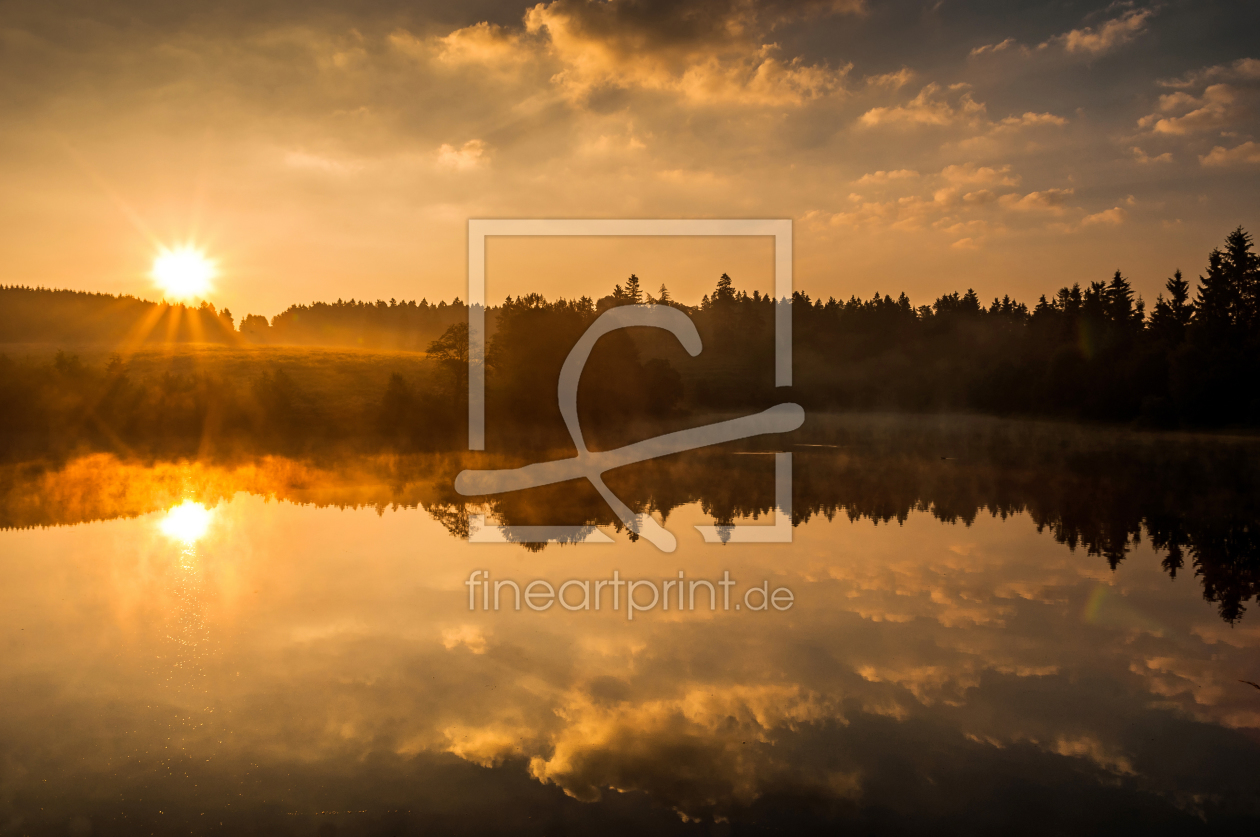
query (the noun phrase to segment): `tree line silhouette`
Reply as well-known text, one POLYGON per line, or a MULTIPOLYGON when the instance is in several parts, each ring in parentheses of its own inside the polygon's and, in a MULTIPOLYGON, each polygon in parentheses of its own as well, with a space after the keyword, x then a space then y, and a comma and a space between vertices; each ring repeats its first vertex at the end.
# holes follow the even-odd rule
POLYGON ((258 315, 249 314, 241 321, 240 336, 249 343, 336 346, 424 351, 428 344, 454 324, 468 322, 467 306, 458 298, 450 303, 442 301, 431 305, 426 299, 419 301, 379 300, 375 302, 338 299, 335 303, 315 302, 309 305, 293 305, 270 320, 258 315))
POLYGON ((259 315, 247 314, 237 329, 230 309, 217 310, 209 301, 195 305, 148 301, 132 296, 0 284, 0 343, 95 343, 99 342, 256 344, 340 346, 421 351, 454 322, 467 321, 467 308, 458 298, 451 303, 338 300, 334 303, 295 304, 269 320, 259 315))
POLYGON ((184 343, 191 342, 232 343, 239 338, 229 309, 220 311, 207 301, 197 306, 146 301, 130 295, 117 295, 36 287, 0 285, 0 343, 55 343, 66 344, 89 343, 184 343))
MULTIPOLYGON (((511 297, 486 312, 489 336, 486 366, 487 425, 491 445, 564 446, 568 440, 553 393, 560 369, 574 341, 611 306, 647 303, 680 307, 693 319, 705 346, 699 358, 688 357, 671 334, 651 328, 619 331, 600 339, 583 375, 578 407, 596 445, 622 444, 685 422, 689 413, 760 408, 791 399, 811 410, 962 412, 1129 423, 1155 427, 1253 427, 1260 423, 1260 268, 1250 235, 1239 227, 1212 254, 1195 290, 1178 270, 1148 315, 1125 276, 1063 288, 1030 307, 1005 296, 985 306, 974 291, 943 295, 930 306, 913 307, 906 295, 821 301, 798 291, 790 301, 738 290, 726 273, 696 307, 677 304, 664 286, 653 296, 635 275, 600 299, 548 300, 537 294, 511 297), (790 305, 794 334, 794 387, 773 387, 775 307, 790 305)), ((427 373, 394 376, 372 405, 341 404, 335 388, 302 387, 260 353, 251 372, 226 374, 208 364, 199 371, 136 375, 121 357, 97 367, 64 354, 51 361, 0 358, 0 456, 39 455, 85 448, 185 453, 217 449, 299 452, 331 444, 364 448, 445 449, 464 445, 468 364, 467 307, 462 303, 344 302, 292 307, 269 322, 250 314, 235 331, 231 312, 78 292, 3 287, 0 291, 0 340, 142 343, 146 340, 349 344, 427 349, 427 373)))
POLYGON ((1065 287, 1031 308, 1005 297, 985 307, 973 292, 943 296, 931 306, 913 310, 904 296, 844 303, 808 301, 793 313, 805 337, 797 345, 815 361, 801 364, 803 398, 817 398, 820 406, 974 410, 998 414, 1035 415, 1110 421, 1136 421, 1157 426, 1257 425, 1260 421, 1260 276, 1250 235, 1240 228, 1228 236, 1224 249, 1213 250, 1195 295, 1179 270, 1168 280, 1149 317, 1120 270, 1108 281, 1065 287))

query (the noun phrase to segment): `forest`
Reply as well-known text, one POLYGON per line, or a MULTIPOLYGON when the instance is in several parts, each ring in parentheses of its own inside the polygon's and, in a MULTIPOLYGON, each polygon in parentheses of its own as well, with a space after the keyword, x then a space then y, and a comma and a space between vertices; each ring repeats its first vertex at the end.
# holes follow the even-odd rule
MULTIPOLYGON (((971 413, 1172 429, 1253 428, 1260 424, 1260 264, 1250 235, 1239 227, 1211 254, 1195 286, 1177 270, 1149 310, 1119 270, 1108 279, 1064 287, 1032 305, 1006 297, 984 304, 972 290, 942 295, 930 305, 915 307, 905 295, 823 300, 798 292, 788 301, 739 290, 725 273, 697 306, 680 306, 663 286, 652 295, 634 275, 603 298, 549 301, 536 293, 509 299, 487 311, 487 424, 491 448, 568 446, 553 392, 560 367, 576 339, 607 307, 631 304, 672 305, 686 310, 702 336, 705 350, 691 359, 666 332, 636 328, 610 334, 598 343, 581 382, 579 409, 596 445, 619 444, 681 426, 703 413, 742 412, 792 400, 812 411, 971 413), (794 336, 794 387, 772 386, 775 306, 790 305, 794 336)), ((270 320, 249 314, 236 329, 231 312, 71 291, 0 287, 0 342, 23 345, 0 351, 0 456, 11 460, 95 450, 147 455, 296 454, 329 448, 438 450, 464 447, 468 359, 467 308, 463 303, 336 302, 294 306, 270 320), (382 381, 374 397, 349 399, 333 363, 302 377, 275 361, 277 346, 401 348, 424 361, 403 368, 396 354, 371 359, 382 381), (252 349, 244 365, 198 364, 136 372, 136 358, 176 342, 252 349), (74 346, 110 343, 113 356, 82 360, 74 346), (68 351, 31 353, 31 344, 71 347, 68 351)))

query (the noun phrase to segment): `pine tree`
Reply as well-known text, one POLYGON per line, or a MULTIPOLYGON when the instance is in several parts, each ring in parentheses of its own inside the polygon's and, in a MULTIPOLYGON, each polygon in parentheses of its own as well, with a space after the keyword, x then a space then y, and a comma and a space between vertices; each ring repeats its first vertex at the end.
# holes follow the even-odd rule
POLYGON ((980 301, 978 295, 974 290, 969 288, 960 301, 959 310, 966 313, 979 313, 984 309, 980 301))
POLYGON ((1187 330, 1187 350, 1176 357, 1172 375, 1174 396, 1193 422, 1214 425, 1256 421, 1260 414, 1260 327, 1260 259, 1253 253, 1251 236, 1239 227, 1227 237, 1224 250, 1215 249, 1210 253, 1207 274, 1201 277, 1193 317, 1187 330))
POLYGON ((1200 277, 1200 286, 1195 305, 1201 328, 1214 332, 1245 330, 1260 323, 1260 258, 1252 252, 1252 238, 1240 226, 1227 237, 1225 250, 1215 249, 1210 253, 1207 275, 1200 277))
POLYGON ((1193 316, 1194 306, 1189 301, 1189 283, 1183 279, 1181 271, 1177 270, 1172 278, 1168 279, 1165 287, 1168 293, 1167 299, 1161 294, 1158 298, 1152 313, 1150 324, 1151 331, 1155 337, 1172 345, 1179 344, 1184 337, 1184 333, 1193 316))
POLYGON ((643 301, 643 297, 640 285, 640 281, 636 275, 631 274, 625 286, 625 295, 629 304, 639 304, 643 301))
POLYGON ((733 288, 733 282, 727 273, 723 273, 720 277, 711 300, 715 304, 732 301, 735 299, 735 292, 733 288))
POLYGON ((670 305, 673 301, 665 284, 660 285, 658 303, 665 305, 670 305))
POLYGON ((1103 307, 1108 319, 1125 330, 1133 331, 1140 328, 1144 317, 1143 304, 1135 301, 1131 285, 1127 279, 1123 277, 1120 270, 1116 270, 1112 279, 1107 285, 1102 294, 1103 307))
POLYGON ((1166 287, 1170 296, 1170 304, 1182 325, 1188 324, 1193 313, 1193 305, 1188 302, 1189 296, 1189 283, 1183 279, 1181 271, 1177 269, 1173 277, 1167 280, 1166 287))

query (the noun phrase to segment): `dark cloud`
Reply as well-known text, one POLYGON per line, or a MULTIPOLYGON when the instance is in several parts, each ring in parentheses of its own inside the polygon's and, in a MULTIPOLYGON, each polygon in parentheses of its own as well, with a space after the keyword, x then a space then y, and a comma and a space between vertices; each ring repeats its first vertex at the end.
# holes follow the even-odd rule
POLYGON ((586 0, 555 0, 535 6, 535 13, 568 20, 576 31, 583 36, 608 42, 629 53, 676 47, 692 48, 750 41, 767 35, 784 24, 815 19, 831 14, 862 14, 865 10, 864 0, 721 0, 617 0, 613 2, 590 2, 586 0))

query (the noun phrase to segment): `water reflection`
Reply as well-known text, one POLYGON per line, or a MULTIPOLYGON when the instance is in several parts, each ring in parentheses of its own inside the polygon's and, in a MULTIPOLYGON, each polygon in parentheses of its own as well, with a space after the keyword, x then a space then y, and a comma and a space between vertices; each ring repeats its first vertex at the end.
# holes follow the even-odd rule
MULTIPOLYGON (((183 761, 184 741, 193 733, 204 728, 213 709, 209 697, 211 691, 207 666, 213 642, 212 629, 207 613, 216 592, 208 588, 205 564, 199 559, 198 544, 208 533, 217 512, 196 501, 187 500, 170 508, 157 522, 157 531, 177 544, 179 558, 171 569, 163 592, 171 604, 161 623, 165 630, 165 642, 156 643, 155 656, 161 688, 160 694, 168 709, 167 716, 155 724, 155 730, 165 728, 166 736, 162 742, 163 756, 155 760, 157 765, 169 771, 179 769, 183 761)), ((207 761, 213 754, 213 750, 201 754, 207 761)))
MULTIPOLYGON (((308 834, 443 833, 714 833, 764 830, 965 833, 1204 833, 1254 825, 1260 813, 1260 704, 1245 680, 1260 682, 1260 627, 1250 616, 1225 622, 1184 570, 1171 580, 1156 527, 1185 532, 1183 556, 1197 555, 1213 526, 1238 526, 1251 507, 1244 442, 1213 456, 1196 442, 1159 460, 1185 479, 1175 489, 1142 487, 1142 457, 1116 444, 1010 448, 939 433, 934 443, 865 435, 863 445, 797 453, 794 544, 705 546, 696 535, 670 556, 620 536, 612 546, 526 549, 473 545, 450 534, 474 507, 511 522, 606 521, 582 496, 545 495, 463 507, 444 488, 460 464, 445 457, 314 464, 282 461, 157 467, 77 462, 28 480, 36 492, 8 491, 7 518, 33 520, 63 500, 92 524, 0 532, 0 636, 4 636, 0 825, 22 833, 62 833, 73 820, 102 833, 202 831, 308 834), (636 578, 732 577, 791 587, 797 603, 788 613, 648 612, 629 624, 620 613, 468 611, 465 581, 473 568, 499 579, 636 578), (203 504, 212 523, 190 544, 164 530, 184 501, 203 504)), ((619 494, 656 511, 679 533, 715 521, 749 523, 773 502, 773 457, 710 457, 620 477, 619 494)), ((1237 548, 1230 566, 1244 570, 1255 555, 1237 548)))
MULTIPOLYGON (((912 511, 926 511, 943 522, 970 525, 985 512, 1002 518, 1025 512, 1058 543, 1098 556, 1114 569, 1144 540, 1155 547, 1168 577, 1191 574, 1226 622, 1237 623, 1260 588, 1260 438, 1122 432, 1048 423, 969 419, 847 416, 812 420, 802 432, 768 440, 771 448, 793 450, 793 522, 798 525, 822 515, 902 522, 912 511)), ((589 524, 620 532, 621 525, 594 490, 579 481, 471 502, 452 491, 454 476, 465 468, 501 468, 521 464, 507 457, 451 453, 402 456, 330 457, 314 462, 272 457, 234 463, 124 463, 103 454, 76 459, 58 467, 9 466, 0 470, 0 528, 55 525, 139 515, 191 501, 212 505, 242 492, 300 503, 347 508, 421 507, 457 537, 468 538, 470 515, 482 514, 503 525, 589 524)), ((774 457, 733 456, 725 449, 689 453, 610 472, 605 481, 637 512, 650 512, 666 522, 674 509, 697 501, 720 527, 742 517, 758 520, 774 511, 774 457)))
POLYGON ((168 536, 181 541, 190 548, 204 535, 211 522, 212 514, 203 504, 189 500, 169 509, 159 524, 160 530, 168 536))

